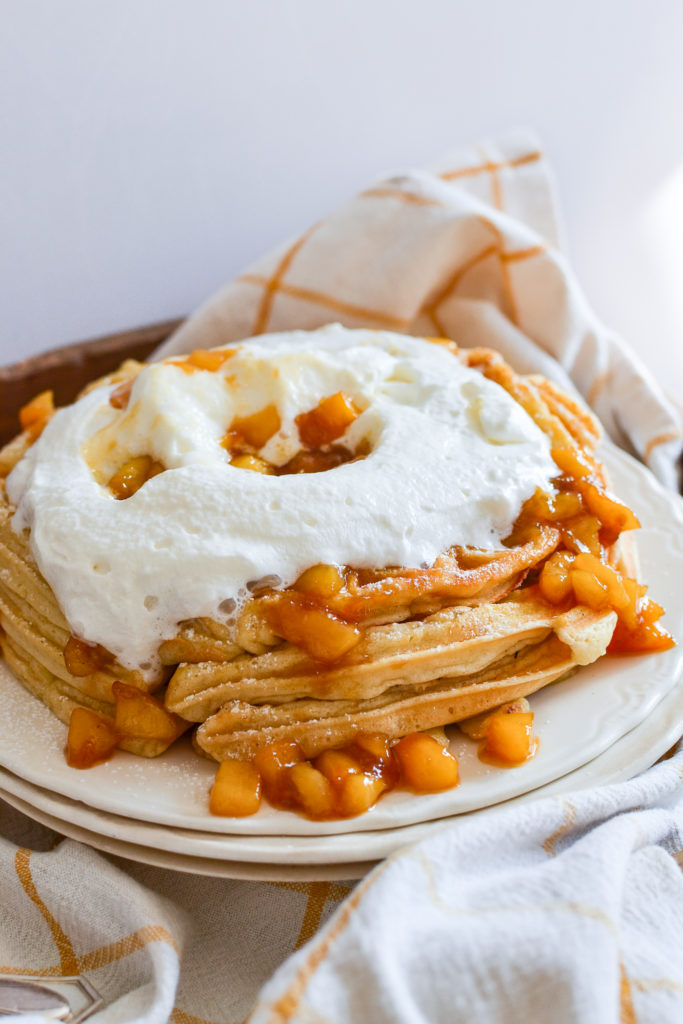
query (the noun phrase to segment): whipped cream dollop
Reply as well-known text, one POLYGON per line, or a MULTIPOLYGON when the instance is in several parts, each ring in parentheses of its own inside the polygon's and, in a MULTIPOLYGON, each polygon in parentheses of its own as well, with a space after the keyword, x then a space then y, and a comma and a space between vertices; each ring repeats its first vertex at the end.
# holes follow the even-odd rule
POLYGON ((300 331, 259 337, 230 347, 236 350, 217 371, 187 372, 172 360, 149 365, 136 378, 125 410, 110 405, 111 385, 99 387, 58 413, 6 481, 17 531, 29 527, 32 552, 75 634, 107 648, 127 667, 153 670, 159 642, 176 634, 179 622, 203 615, 225 621, 227 610, 244 601, 254 581, 275 576, 287 587, 309 566, 320 563, 366 567, 426 565, 453 544, 492 549, 509 533, 523 503, 539 486, 547 491, 556 472, 547 438, 505 390, 462 364, 446 348, 421 339, 372 330, 350 330, 332 325, 314 332, 300 331), (302 449, 295 418, 342 390, 361 412, 338 442, 352 451, 369 450, 367 457, 318 473, 272 476, 233 466, 221 441, 233 420, 275 405, 282 425, 258 455, 280 466, 302 449), (167 467, 128 498, 117 501, 105 483, 129 458, 147 454, 167 467))

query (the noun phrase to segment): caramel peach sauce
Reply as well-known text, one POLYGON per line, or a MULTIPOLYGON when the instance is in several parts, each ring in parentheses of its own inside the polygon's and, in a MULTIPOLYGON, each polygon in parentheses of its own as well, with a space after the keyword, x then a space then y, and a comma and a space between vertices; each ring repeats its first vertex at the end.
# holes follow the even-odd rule
MULTIPOLYGON (((551 451, 559 471, 554 481, 555 493, 536 492, 524 505, 506 545, 512 552, 524 545, 545 543, 549 553, 530 571, 521 585, 536 588, 544 600, 555 606, 583 604, 594 610, 614 609, 619 619, 609 649, 611 653, 665 651, 675 643, 658 621, 664 610, 646 596, 647 588, 612 565, 613 548, 621 533, 640 525, 631 511, 608 492, 597 468, 575 448, 565 447, 551 451)), ((449 568, 438 563, 418 573, 400 569, 382 574, 360 573, 346 567, 319 565, 304 573, 290 589, 270 592, 269 620, 275 632, 319 661, 328 664, 340 659, 360 640, 360 624, 385 606, 389 608, 408 590, 414 601, 440 590, 449 577, 449 568)))
POLYGON ((408 788, 417 793, 440 792, 458 785, 458 762, 443 745, 426 733, 411 733, 395 743, 385 735, 360 733, 350 745, 324 751, 311 760, 306 760, 299 744, 292 742, 273 743, 258 752, 252 762, 224 761, 218 768, 209 803, 211 813, 228 816, 245 816, 259 809, 262 794, 276 808, 299 812, 314 820, 330 820, 357 816, 368 810, 382 794, 398 787, 408 788))
POLYGON ((114 701, 114 718, 101 715, 91 709, 79 706, 72 711, 69 723, 65 753, 67 762, 71 767, 86 769, 109 759, 121 744, 131 740, 142 742, 150 740, 162 741, 168 746, 188 728, 187 722, 168 711, 159 699, 117 679, 112 686, 112 694, 114 701))
POLYGON ((299 415, 295 419, 302 447, 287 463, 277 467, 257 454, 280 429, 281 421, 277 408, 272 404, 248 416, 234 419, 220 444, 231 454, 230 464, 235 467, 277 476, 323 472, 368 455, 368 449, 364 445, 354 452, 342 445, 334 444, 361 413, 348 396, 341 391, 322 400, 315 408, 299 415))
POLYGON ((619 571, 611 562, 611 550, 621 534, 640 525, 631 510, 609 494, 596 467, 576 449, 564 447, 552 449, 552 457, 562 472, 553 482, 557 493, 550 495, 538 492, 525 503, 512 535, 513 539, 545 522, 555 524, 560 531, 561 540, 555 552, 546 559, 536 577, 541 596, 552 605, 561 605, 572 600, 596 610, 612 609, 619 617, 609 649, 610 653, 638 653, 664 651, 674 646, 674 640, 658 621, 665 611, 646 596, 647 587, 619 571))

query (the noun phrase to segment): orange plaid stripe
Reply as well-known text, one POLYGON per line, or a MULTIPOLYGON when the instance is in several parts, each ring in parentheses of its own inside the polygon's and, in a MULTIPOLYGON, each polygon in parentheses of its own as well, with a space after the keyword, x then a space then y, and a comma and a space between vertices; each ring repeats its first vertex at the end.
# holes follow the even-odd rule
POLYGON ((541 160, 543 155, 541 151, 533 151, 519 157, 508 160, 494 162, 486 160, 480 164, 462 168, 457 168, 451 171, 442 172, 440 176, 443 180, 450 181, 466 177, 470 177, 485 173, 496 173, 506 168, 515 168, 533 163, 541 160))
POLYGON ((572 828, 576 820, 577 811, 575 806, 569 801, 563 801, 564 809, 564 820, 561 826, 556 829, 552 834, 545 839, 542 845, 546 853, 550 856, 556 856, 556 845, 572 828))
POLYGON ((654 448, 660 445, 677 439, 681 437, 681 430, 672 430, 655 436, 649 441, 645 449, 644 456, 645 460, 648 460, 654 448))
POLYGON ((274 1005, 269 1024, 287 1024, 297 1010, 306 987, 310 979, 327 955, 331 946, 347 927, 351 918, 367 889, 386 868, 390 861, 386 861, 375 872, 357 887, 341 908, 335 923, 322 940, 315 944, 287 990, 274 1005))
POLYGON ((257 311, 254 327, 252 333, 256 335, 265 333, 270 316, 275 295, 279 288, 284 277, 291 265, 295 257, 318 225, 314 225, 301 236, 287 251, 282 258, 271 278, 264 282, 264 290, 261 302, 257 311))
POLYGON ((599 395, 609 381, 612 375, 612 371, 607 371, 601 373, 596 377, 587 394, 587 401, 590 406, 594 405, 599 395))
POLYGON ((27 895, 39 911, 49 927, 58 950, 60 962, 60 974, 67 975, 78 973, 78 961, 72 944, 65 932, 46 905, 38 893, 32 877, 30 865, 31 850, 23 848, 18 850, 15 856, 15 870, 21 884, 27 895))
MULTIPOLYGON (((345 302, 325 293, 298 287, 280 281, 277 288, 280 293, 302 301, 321 306, 339 314, 352 317, 365 322, 369 321, 389 329, 405 330, 411 321, 379 311, 345 302)), ((247 273, 240 276, 237 280, 266 287, 270 286, 269 279, 257 274, 247 273)))
POLYGON ((163 926, 153 925, 147 925, 117 941, 94 950, 87 954, 78 957, 78 973, 97 969, 126 957, 143 948, 152 942, 165 942, 178 954, 179 950, 172 935, 163 926))
MULTIPOLYGON (((469 272, 492 255, 497 255, 500 262, 503 286, 510 319, 517 324, 519 319, 518 311, 508 267, 509 264, 519 262, 536 257, 546 251, 546 246, 538 245, 510 252, 501 251, 502 236, 496 228, 497 242, 486 247, 457 269, 435 296, 424 306, 422 312, 429 316, 440 335, 448 335, 438 313, 439 307, 452 295, 456 292, 459 285, 469 272)), ((491 228, 487 221, 483 221, 491 228)))
POLYGON ((620 962, 620 1024, 637 1024, 637 1020, 632 1000, 631 987, 624 965, 620 962))
POLYGON ((663 978, 646 978, 636 980, 631 982, 631 990, 636 990, 641 992, 660 991, 668 991, 683 994, 683 984, 671 979, 663 978))
POLYGON ((461 281, 467 274, 471 270, 497 251, 497 246, 494 244, 487 247, 469 260, 455 271, 436 295, 423 307, 423 311, 429 316, 440 335, 447 336, 447 331, 438 317, 438 307, 449 298, 456 290, 461 281))
POLYGON ((307 902, 299 934, 293 949, 298 949, 310 939, 318 929, 327 902, 339 902, 346 898, 351 890, 350 886, 344 884, 328 882, 308 882, 304 883, 290 882, 270 882, 272 886, 296 892, 307 896, 307 902))
POLYGON ((398 188, 384 187, 378 187, 366 190, 360 194, 358 198, 388 198, 397 199, 412 204, 423 206, 430 206, 440 208, 446 208, 447 204, 435 199, 404 191, 398 188))

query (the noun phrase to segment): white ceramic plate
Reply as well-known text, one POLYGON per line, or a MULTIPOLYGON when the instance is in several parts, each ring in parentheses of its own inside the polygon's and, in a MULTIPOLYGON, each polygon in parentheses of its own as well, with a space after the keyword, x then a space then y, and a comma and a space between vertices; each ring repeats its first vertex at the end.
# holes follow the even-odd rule
POLYGON ((363 877, 377 862, 402 847, 428 837, 440 828, 455 827, 472 815, 493 814, 516 803, 572 791, 597 784, 619 783, 653 764, 683 733, 683 682, 668 693, 648 718, 592 761, 552 783, 508 802, 443 821, 438 820, 376 832, 362 832, 333 836, 303 837, 258 837, 214 835, 136 821, 99 811, 44 790, 0 768, 0 796, 19 810, 55 830, 101 850, 144 863, 186 872, 231 878, 262 880, 331 880, 363 877))
MULTIPOLYGON (((531 762, 511 771, 484 766, 476 757, 476 747, 455 729, 451 747, 459 758, 462 782, 457 789, 444 793, 418 797, 405 792, 392 792, 363 817, 339 822, 314 822, 264 806, 257 815, 246 819, 221 819, 207 813, 207 794, 216 768, 194 754, 186 741, 158 759, 146 760, 120 752, 111 761, 84 772, 68 768, 63 758, 66 728, 20 686, 6 668, 0 664, 0 706, 4 723, 0 753, 0 765, 25 780, 106 813, 184 829, 244 836, 318 836, 396 828, 479 809, 539 788, 589 762, 645 719, 675 684, 683 667, 683 651, 680 647, 666 653, 638 657, 607 658, 534 695, 535 726, 541 740, 539 753, 531 762)), ((642 465, 610 446, 604 455, 616 490, 635 510, 644 525, 637 538, 643 577, 656 597, 667 609, 666 624, 676 637, 683 637, 683 590, 678 583, 683 573, 683 501, 663 489, 642 465)))
POLYGON ((300 865, 284 863, 254 863, 184 855, 157 848, 119 840, 101 833, 94 833, 71 822, 66 822, 5 791, 0 791, 1 798, 27 816, 39 822, 54 831, 106 853, 121 857, 135 862, 187 873, 222 878, 255 881, 333 881, 358 879, 364 877, 378 862, 357 862, 349 865, 341 864, 300 865))

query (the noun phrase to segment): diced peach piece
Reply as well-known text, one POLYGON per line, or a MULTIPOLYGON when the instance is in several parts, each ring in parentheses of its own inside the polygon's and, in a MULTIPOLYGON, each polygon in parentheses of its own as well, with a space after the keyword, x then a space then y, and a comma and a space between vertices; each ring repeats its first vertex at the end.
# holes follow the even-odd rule
POLYGON ((553 495, 549 504, 549 518, 553 521, 561 521, 572 517, 581 514, 583 510, 583 504, 580 495, 572 491, 565 491, 553 495))
POLYGON ((118 680, 111 685, 115 703, 115 723, 122 736, 160 740, 170 744, 187 729, 187 722, 176 715, 169 712, 157 698, 131 685, 118 680))
POLYGON ((335 811, 335 803, 332 787, 326 776, 308 761, 304 761, 292 766, 289 770, 289 780, 295 791, 299 802, 305 812, 310 816, 317 819, 332 817, 335 811))
POLYGON ((587 458, 576 449, 570 446, 553 447, 550 454, 556 464, 562 472, 576 479, 587 477, 591 476, 594 470, 587 458))
POLYGON ((168 365, 172 365, 178 367, 185 373, 189 375, 193 374, 199 371, 199 367, 196 366, 187 359, 172 359, 168 361, 168 365))
POLYGON ((91 644, 72 635, 67 642, 63 650, 65 665, 71 676, 84 677, 102 669, 107 664, 113 661, 113 655, 103 647, 97 644, 91 644))
POLYGON ((230 461, 230 465, 241 469, 245 469, 267 475, 272 475, 274 472, 274 467, 265 460, 257 456, 250 454, 240 454, 233 457, 230 461))
POLYGON ((360 640, 360 630, 352 624, 344 621, 324 609, 294 598, 300 595, 290 594, 281 597, 272 607, 269 614, 271 625, 275 632, 294 645, 301 648, 313 659, 325 662, 335 661, 352 649, 360 640))
POLYGON ((505 703, 496 708, 482 712, 467 719, 458 721, 457 725, 462 732, 470 738, 476 740, 482 740, 486 737, 489 722, 495 714, 508 714, 531 711, 527 698, 522 697, 513 701, 505 703))
POLYGON ((358 733, 353 742, 347 749, 359 764, 364 773, 381 776, 389 786, 393 786, 397 783, 399 775, 399 768, 389 737, 383 734, 358 733))
POLYGON ((324 751, 315 758, 314 765, 332 784, 339 784, 350 774, 358 774, 361 770, 359 764, 345 751, 333 749, 324 751))
POLYGON ((610 606, 619 613, 628 609, 631 602, 623 580, 620 574, 612 567, 593 555, 581 553, 574 558, 573 568, 591 573, 607 588, 610 606))
POLYGON ((22 430, 28 432, 31 440, 36 440, 53 414, 54 410, 53 392, 49 389, 37 395, 20 409, 19 418, 22 430))
POLYGON ((624 578, 622 582, 629 599, 628 605, 620 611, 620 616, 627 630, 634 630, 638 627, 640 619, 639 617, 641 602, 647 591, 647 587, 633 579, 628 578, 624 578))
POLYGON ((433 344, 439 345, 445 348, 453 354, 457 356, 459 352, 459 347, 453 340, 443 337, 428 337, 423 339, 433 344))
POLYGON ((572 569, 571 574, 572 587, 576 598, 579 603, 585 605, 594 610, 598 611, 608 608, 610 604, 609 592, 607 586, 596 577, 593 573, 578 569, 572 569))
POLYGON ((210 794, 209 805, 210 813, 220 816, 233 817, 244 817, 257 813, 261 802, 261 776, 252 763, 238 760, 225 760, 219 765, 210 794))
POLYGON ((352 817, 366 812, 379 798, 387 788, 387 784, 382 777, 365 773, 348 774, 340 785, 337 794, 337 802, 338 812, 344 817, 352 817))
POLYGON ((534 494, 526 500, 523 506, 523 513, 527 516, 536 520, 545 519, 549 518, 550 513, 549 504, 549 500, 551 496, 540 488, 536 488, 534 494))
POLYGON ((117 500, 124 500, 136 493, 145 482, 163 471, 164 467, 148 455, 134 457, 124 464, 110 479, 107 486, 117 500))
POLYGON ((562 536, 567 547, 576 553, 588 552, 599 557, 601 552, 600 535, 600 521, 595 517, 588 514, 583 514, 562 522, 562 536))
POLYGON ((525 502, 523 510, 525 515, 539 521, 557 522, 580 514, 584 511, 581 496, 574 491, 560 491, 556 493, 545 492, 538 487, 533 496, 525 502))
POLYGON ((281 427, 281 419, 277 408, 274 404, 270 404, 257 412, 248 416, 234 419, 221 443, 226 449, 231 450, 245 445, 259 451, 281 427))
POLYGON ((344 585, 344 576, 337 566, 329 564, 318 564, 306 570, 297 580, 294 586, 297 591, 313 594, 324 598, 331 597, 338 593, 344 585))
POLYGON ((127 408, 135 378, 128 378, 117 385, 110 394, 109 399, 109 403, 113 408, 121 410, 127 408))
POLYGON ((112 755, 120 738, 119 731, 111 720, 104 718, 88 708, 75 707, 70 717, 66 749, 66 760, 71 767, 85 769, 107 760, 112 755))
POLYGON ((582 482, 580 488, 584 502, 589 512, 599 520, 605 533, 605 542, 609 544, 613 543, 623 531, 634 529, 640 526, 639 520, 628 507, 593 482, 582 482))
POLYGON ((512 766, 521 764, 535 754, 537 741, 533 734, 533 712, 514 712, 512 713, 495 713, 489 720, 485 739, 481 753, 484 758, 489 758, 512 766))
POLYGON ((419 792, 437 792, 455 787, 459 780, 458 763, 455 757, 434 738, 424 733, 413 733, 405 736, 392 748, 399 761, 404 781, 411 788, 419 792))
POLYGON ((295 419, 303 444, 310 448, 320 448, 331 443, 341 437, 360 414, 352 401, 345 393, 340 391, 320 401, 316 407, 308 412, 298 415, 295 419))
POLYGON ((373 758, 378 761, 387 761, 392 757, 389 737, 383 734, 359 733, 355 737, 354 744, 373 758))
POLYGON ((539 577, 539 588, 544 599, 552 604, 560 604, 572 595, 572 586, 570 574, 570 569, 574 556, 567 552, 555 552, 545 563, 539 577))
POLYGON ((618 622, 608 648, 611 653, 636 653, 665 651, 676 645, 670 633, 657 621, 664 613, 660 606, 646 597, 638 599, 637 620, 635 627, 629 628, 623 620, 618 622))
POLYGON ((278 802, 278 796, 285 785, 287 775, 290 767, 304 760, 303 752, 296 742, 283 741, 270 744, 260 749, 256 754, 253 761, 255 767, 261 775, 266 795, 271 802, 278 802))
POLYGON ((195 349, 188 357, 187 361, 192 365, 199 369, 214 372, 221 368, 224 363, 235 354, 236 349, 215 349, 211 350, 203 349, 195 349))

